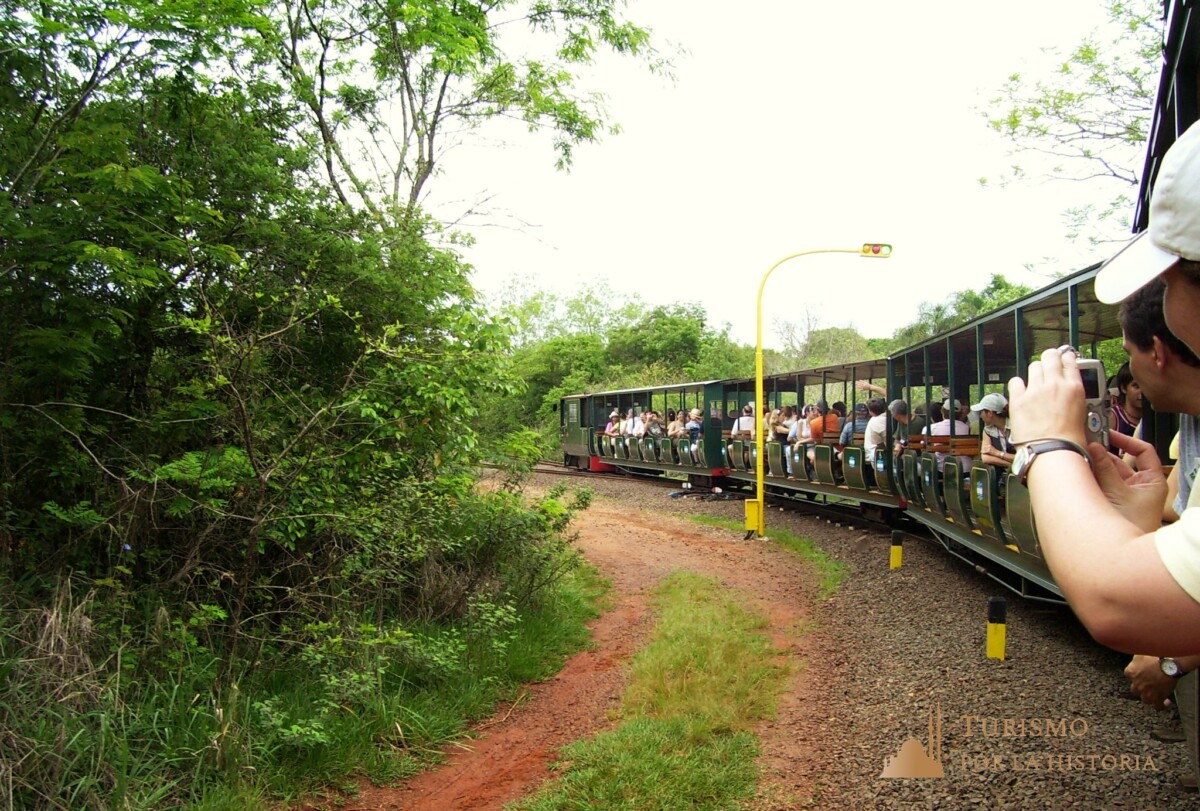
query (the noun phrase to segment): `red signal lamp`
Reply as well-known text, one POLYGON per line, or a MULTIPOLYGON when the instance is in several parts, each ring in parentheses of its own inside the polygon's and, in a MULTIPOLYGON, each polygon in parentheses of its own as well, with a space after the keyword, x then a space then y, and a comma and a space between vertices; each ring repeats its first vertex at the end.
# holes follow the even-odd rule
POLYGON ((882 258, 889 258, 892 252, 892 245, 885 243, 864 243, 860 254, 865 257, 882 258))

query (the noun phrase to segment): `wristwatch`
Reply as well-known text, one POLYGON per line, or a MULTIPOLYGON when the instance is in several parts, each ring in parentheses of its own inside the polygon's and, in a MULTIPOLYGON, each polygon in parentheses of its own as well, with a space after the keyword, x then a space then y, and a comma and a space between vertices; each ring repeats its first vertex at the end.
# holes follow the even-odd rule
POLYGON ((1065 439, 1040 439, 1023 444, 1014 455, 1011 467, 1011 475, 1016 476, 1019 482, 1024 486, 1028 476, 1028 472, 1037 456, 1054 451, 1067 450, 1080 454, 1090 465, 1090 458, 1084 448, 1076 443, 1065 439))
POLYGON ((1172 678, 1178 679, 1187 674, 1175 659, 1170 657, 1160 657, 1160 668, 1164 674, 1172 678))

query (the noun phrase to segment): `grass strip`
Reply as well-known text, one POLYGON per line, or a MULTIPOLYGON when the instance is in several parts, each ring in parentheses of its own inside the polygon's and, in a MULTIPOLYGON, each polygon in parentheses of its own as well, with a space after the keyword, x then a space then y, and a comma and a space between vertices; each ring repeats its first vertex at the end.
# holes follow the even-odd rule
MULTIPOLYGON (((821 600, 827 598, 835 593, 847 575, 847 569, 844 564, 831 557, 811 540, 780 529, 773 529, 768 536, 770 541, 798 555, 812 565, 819 579, 821 600)), ((704 515, 690 515, 689 519, 701 524, 729 530, 740 534, 744 532, 744 523, 740 520, 704 515)))
POLYGON ((616 729, 566 747, 557 768, 562 773, 534 796, 509 807, 522 811, 547 811, 551 809, 733 809, 754 796, 757 780, 757 741, 750 729, 756 721, 774 716, 777 695, 787 674, 762 632, 767 619, 744 608, 713 579, 678 572, 666 580, 656 593, 655 605, 659 618, 652 641, 633 660, 631 682, 623 698, 622 724, 616 729))

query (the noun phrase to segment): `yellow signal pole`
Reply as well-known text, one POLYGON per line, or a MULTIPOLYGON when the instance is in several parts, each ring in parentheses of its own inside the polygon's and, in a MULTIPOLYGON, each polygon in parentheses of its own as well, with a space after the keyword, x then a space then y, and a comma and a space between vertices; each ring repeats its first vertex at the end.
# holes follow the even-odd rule
POLYGON ((768 269, 761 279, 757 294, 756 311, 756 346, 755 361, 756 365, 755 408, 756 498, 745 502, 745 528, 748 539, 752 533, 763 538, 765 531, 764 431, 762 422, 764 413, 763 318, 762 302, 765 286, 769 277, 779 266, 792 259, 809 255, 828 253, 846 253, 875 258, 889 258, 892 251, 892 245, 881 243, 864 243, 860 249, 817 249, 799 252, 783 257, 768 269))

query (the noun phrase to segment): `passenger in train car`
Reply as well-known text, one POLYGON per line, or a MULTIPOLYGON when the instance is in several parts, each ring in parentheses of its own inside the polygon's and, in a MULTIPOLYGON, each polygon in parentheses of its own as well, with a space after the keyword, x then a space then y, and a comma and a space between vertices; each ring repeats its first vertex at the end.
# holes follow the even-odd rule
POLYGON ((870 416, 868 412, 866 403, 855 403, 854 410, 854 419, 845 421, 839 436, 838 455, 841 459, 843 447, 852 444, 853 435, 865 432, 870 416))
POLYGON ((665 424, 660 414, 656 411, 648 411, 648 419, 646 420, 645 435, 655 439, 659 439, 665 436, 666 431, 665 424))
POLYGON ((608 422, 604 430, 604 434, 611 437, 620 436, 620 426, 621 414, 617 409, 610 413, 608 422))
POLYGON ((971 411, 976 414, 983 425, 981 441, 981 461, 985 464, 996 466, 1007 470, 1010 466, 1017 447, 1011 442, 1011 430, 1008 426, 1008 401, 1001 393, 990 393, 981 398, 980 402, 971 406, 971 411))
POLYGON ((681 408, 678 412, 673 414, 672 418, 667 427, 667 437, 673 439, 678 439, 687 435, 686 424, 686 414, 681 408))
POLYGON ((970 405, 963 403, 958 410, 958 418, 969 425, 971 435, 979 435, 980 431, 981 423, 979 414, 971 409, 970 405))
MULTIPOLYGON (((961 405, 957 399, 952 402, 947 400, 940 408, 940 413, 945 415, 944 419, 933 423, 923 432, 929 436, 951 436, 951 429, 953 424, 953 437, 967 437, 971 435, 969 424, 958 419, 951 420, 949 415, 957 413, 961 405)), ((936 451, 935 455, 937 468, 940 472, 944 471, 945 459, 949 454, 936 451)), ((957 456, 964 470, 969 470, 974 460, 972 456, 957 456)))
POLYGON ((746 404, 742 409, 741 415, 735 419, 730 430, 730 438, 734 439, 745 438, 754 438, 755 434, 755 425, 754 410, 752 404, 746 404))
MULTIPOLYGON (((1143 405, 1143 393, 1140 385, 1136 380, 1129 362, 1125 362, 1114 377, 1114 382, 1118 393, 1116 399, 1112 403, 1113 423, 1110 427, 1110 436, 1113 431, 1129 436, 1134 436, 1142 417, 1143 405)), ((1119 455, 1119 450, 1110 443, 1110 451, 1119 455)))
MULTIPOLYGON (((1200 653, 1200 491, 1193 487, 1179 522, 1161 526, 1166 482, 1153 445, 1110 431, 1113 444, 1134 457, 1136 471, 1118 462, 1097 443, 1084 450, 1086 409, 1076 353, 1049 348, 1028 368, 1028 382, 1015 377, 1009 382, 1010 407, 1019 448, 1013 469, 1029 486, 1042 552, 1061 590, 1096 640, 1120 650, 1162 656, 1200 653), (1071 506, 1062 505, 1063 492, 1073 493, 1071 506)), ((1150 226, 1104 265, 1095 279, 1096 298, 1105 303, 1118 302, 1159 276, 1167 286, 1162 306, 1167 327, 1195 352, 1200 350, 1200 199, 1200 126, 1192 125, 1163 156, 1150 204, 1150 226)))
POLYGON ((777 408, 773 409, 764 410, 761 429, 763 430, 763 437, 765 443, 774 440, 776 436, 776 429, 782 422, 782 409, 777 408))
MULTIPOLYGON (((866 406, 869 416, 864 432, 864 455, 867 463, 867 470, 873 478, 874 472, 874 462, 878 448, 884 446, 887 440, 886 428, 887 420, 887 407, 884 400, 879 397, 873 397, 867 401, 866 406)), ((904 401, 895 401, 902 404, 904 401)))
POLYGON ((810 431, 810 437, 813 442, 822 442, 826 434, 837 435, 840 429, 840 424, 837 413, 831 410, 827 402, 823 399, 817 401, 814 407, 813 414, 809 421, 810 431))
POLYGON ((923 416, 919 414, 910 414, 908 404, 900 398, 892 401, 888 407, 896 424, 893 435, 893 447, 894 455, 899 457, 908 445, 910 435, 923 434, 925 427, 925 421, 923 416))
POLYGON ((836 415, 838 420, 838 426, 837 430, 840 431, 846 420, 847 416, 847 408, 844 402, 838 401, 829 407, 836 415))
POLYGON ((785 405, 781 410, 780 418, 770 438, 781 443, 787 443, 793 427, 797 422, 797 417, 794 407, 790 405, 785 405))
POLYGON ((702 430, 702 422, 703 412, 698 408, 693 408, 689 413, 689 418, 685 426, 687 435, 690 441, 694 444, 698 441, 702 430))

